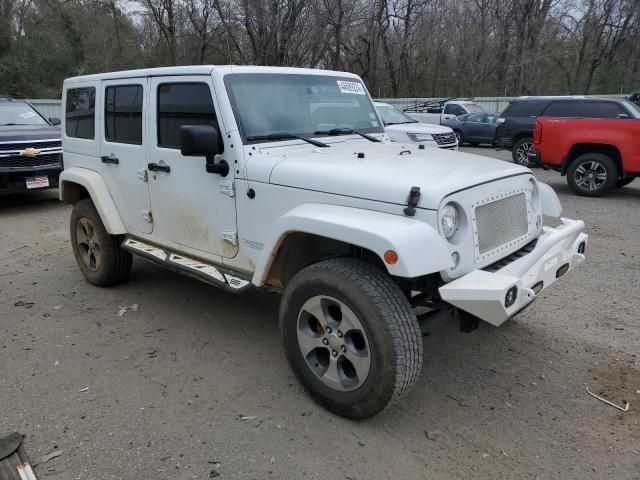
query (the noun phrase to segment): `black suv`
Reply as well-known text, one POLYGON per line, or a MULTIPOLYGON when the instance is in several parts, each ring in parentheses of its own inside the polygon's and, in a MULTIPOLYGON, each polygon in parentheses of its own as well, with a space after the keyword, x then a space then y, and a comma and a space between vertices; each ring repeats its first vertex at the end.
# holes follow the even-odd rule
POLYGON ((56 188, 62 168, 62 156, 61 137, 59 125, 61 120, 54 118, 46 119, 27 102, 22 100, 0 97, 0 195, 36 189, 56 188))
POLYGON ((512 156, 515 163, 529 165, 527 154, 533 143, 533 130, 538 116, 589 118, 636 118, 632 111, 633 106, 622 100, 617 100, 568 96, 561 97, 521 97, 513 101, 498 118, 495 139, 495 145, 503 147, 512 147, 512 156))

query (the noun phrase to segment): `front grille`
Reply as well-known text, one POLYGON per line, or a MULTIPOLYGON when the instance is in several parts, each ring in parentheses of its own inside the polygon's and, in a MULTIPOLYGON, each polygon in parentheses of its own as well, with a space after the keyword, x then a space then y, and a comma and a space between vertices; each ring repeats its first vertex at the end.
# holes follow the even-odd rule
POLYGON ((7 143, 0 143, 0 152, 10 151, 14 151, 23 150, 27 148, 34 148, 38 149, 51 148, 61 148, 61 140, 46 140, 42 141, 19 141, 7 143))
POLYGON ((59 164, 61 160, 61 153, 53 153, 51 154, 41 154, 34 157, 18 156, 0 157, 0 169, 7 168, 22 168, 37 167, 56 164, 59 164))
POLYGON ((433 134, 432 136, 435 141, 438 145, 445 145, 455 143, 456 141, 454 133, 450 133, 438 134, 433 134))
POLYGON ((481 255, 527 234, 528 230, 528 224, 526 198, 524 192, 495 201, 476 207, 475 212, 478 240, 478 250, 481 255))

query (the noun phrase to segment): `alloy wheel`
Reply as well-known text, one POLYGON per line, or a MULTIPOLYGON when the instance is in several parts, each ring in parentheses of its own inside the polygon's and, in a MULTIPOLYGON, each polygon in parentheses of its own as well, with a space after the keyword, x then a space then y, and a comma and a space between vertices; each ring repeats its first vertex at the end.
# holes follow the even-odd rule
POLYGON ((97 235, 95 229, 90 220, 85 217, 83 217, 78 220, 76 227, 76 239, 80 256, 85 267, 91 271, 96 271, 100 268, 101 260, 101 249, 97 239, 97 235))
POLYGON ((350 308, 342 302, 334 298, 326 296, 314 296, 305 302, 300 311, 297 324, 297 339, 300 350, 310 370, 327 386, 338 391, 352 391, 361 386, 368 376, 371 368, 371 354, 366 333, 361 322, 350 308))
POLYGON ((523 165, 527 165, 529 163, 528 154, 529 151, 532 147, 532 143, 528 142, 524 142, 519 144, 516 150, 516 158, 519 164, 523 165))
POLYGON ((574 173, 574 179, 577 186, 582 189, 588 191, 595 191, 601 188, 605 183, 607 179, 607 172, 605 166, 596 161, 587 161, 577 167, 574 173))

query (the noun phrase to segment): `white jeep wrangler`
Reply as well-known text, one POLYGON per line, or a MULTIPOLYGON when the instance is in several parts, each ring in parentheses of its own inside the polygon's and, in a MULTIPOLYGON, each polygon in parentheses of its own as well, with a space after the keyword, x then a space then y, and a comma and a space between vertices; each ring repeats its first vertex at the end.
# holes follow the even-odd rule
POLYGON ((479 318, 497 326, 515 314, 566 272, 583 262, 587 238, 582 221, 563 219, 557 228, 543 227, 543 215, 559 217, 561 208, 553 189, 537 181, 528 169, 509 163, 461 153, 387 141, 382 123, 360 78, 349 73, 288 68, 191 66, 130 71, 70 78, 64 82, 63 150, 65 168, 60 180, 60 198, 74 205, 70 229, 73 251, 80 269, 90 283, 107 286, 125 281, 132 267, 132 254, 238 294, 253 287, 282 293, 279 324, 288 361, 300 381, 319 403, 335 413, 352 418, 370 417, 406 395, 418 378, 423 358, 421 334, 414 308, 451 306, 469 321, 479 318))

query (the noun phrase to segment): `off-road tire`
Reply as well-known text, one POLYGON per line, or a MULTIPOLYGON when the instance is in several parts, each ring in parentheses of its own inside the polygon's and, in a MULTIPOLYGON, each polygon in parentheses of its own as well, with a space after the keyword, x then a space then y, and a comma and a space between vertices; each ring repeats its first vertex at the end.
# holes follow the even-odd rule
POLYGON ((353 419, 361 419, 373 416, 403 398, 411 389, 418 379, 423 359, 423 348, 420 328, 413 310, 406 297, 390 277, 374 266, 358 259, 346 258, 336 258, 317 263, 303 269, 286 285, 280 304, 280 327, 285 353, 291 367, 298 380, 319 404, 338 415, 353 419), (346 392, 331 388, 320 380, 307 364, 298 341, 297 332, 300 313, 306 301, 318 296, 328 296, 343 302, 360 320, 369 343, 371 366, 366 380, 354 390, 346 392))
POLYGON ((628 185, 635 180, 635 177, 629 177, 625 178, 622 178, 618 180, 615 186, 615 188, 620 188, 624 187, 628 185))
POLYGON ((577 195, 591 197, 599 197, 605 194, 615 187, 619 178, 618 173, 618 169, 614 161, 609 156, 599 153, 586 153, 573 160, 570 165, 567 172, 567 181, 569 186, 577 195), (584 168, 592 164, 600 165, 599 170, 606 173, 606 178, 596 189, 587 189, 582 187, 576 179, 576 171, 582 167, 584 168))
POLYGON ((515 163, 524 166, 529 166, 530 163, 526 154, 533 145, 533 139, 529 137, 525 137, 520 139, 513 145, 512 150, 512 158, 515 163), (529 148, 524 148, 529 144, 529 148), (522 155, 524 152, 524 158, 522 155))
POLYGON ((77 263, 86 280, 95 285, 102 286, 111 286, 124 282, 130 274, 132 266, 132 255, 121 248, 121 244, 124 238, 120 235, 112 235, 107 232, 91 199, 84 199, 74 204, 71 216, 70 230, 73 252, 77 263), (88 221, 93 228, 96 242, 99 246, 100 262, 95 271, 89 268, 83 259, 78 239, 78 226, 81 221, 88 221))

